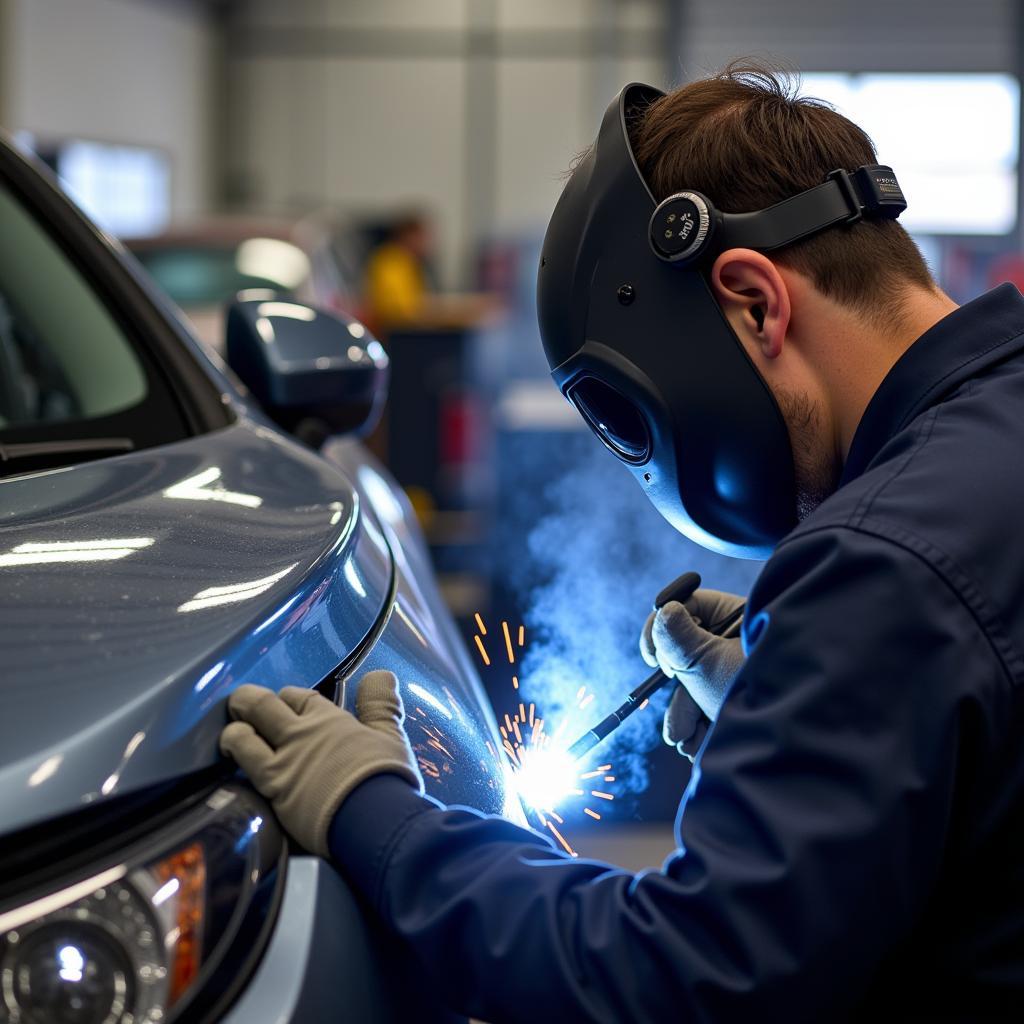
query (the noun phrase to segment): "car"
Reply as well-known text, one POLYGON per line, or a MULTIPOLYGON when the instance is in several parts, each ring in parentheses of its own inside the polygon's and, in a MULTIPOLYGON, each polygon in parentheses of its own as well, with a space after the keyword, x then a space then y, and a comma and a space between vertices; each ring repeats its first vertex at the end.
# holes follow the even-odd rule
POLYGON ((465 645, 440 598, 422 536, 402 491, 356 437, 380 408, 388 357, 359 322, 269 293, 245 296, 228 313, 226 351, 235 375, 221 366, 130 256, 93 227, 38 168, 0 141, 0 820, 0 1022, 57 1024, 431 1019, 436 1000, 364 914, 331 864, 289 844, 269 807, 217 748, 228 694, 241 683, 309 686, 351 708, 354 682, 369 669, 390 668, 401 680, 409 730, 430 795, 523 822, 494 718, 465 645))
POLYGON ((238 291, 267 289, 328 310, 352 313, 358 309, 359 280, 350 227, 331 215, 324 213, 296 219, 220 215, 174 228, 158 235, 123 239, 125 245, 187 317, 200 340, 220 351, 224 345, 224 307, 238 291))

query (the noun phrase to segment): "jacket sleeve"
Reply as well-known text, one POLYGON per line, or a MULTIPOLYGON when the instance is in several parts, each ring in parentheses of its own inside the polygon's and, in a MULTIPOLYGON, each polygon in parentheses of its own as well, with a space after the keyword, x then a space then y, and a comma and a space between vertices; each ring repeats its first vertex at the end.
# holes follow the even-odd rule
POLYGON ((411 944, 454 1009, 494 1022, 821 1020, 841 1018, 921 913, 942 861, 956 788, 960 722, 1006 685, 1003 670, 986 637, 958 596, 927 562, 890 541, 844 527, 789 540, 770 561, 752 593, 744 640, 750 653, 700 754, 677 817, 677 849, 661 871, 633 875, 604 864, 561 856, 536 834, 465 809, 441 809, 394 778, 370 779, 339 811, 331 831, 331 855, 394 930, 411 944))

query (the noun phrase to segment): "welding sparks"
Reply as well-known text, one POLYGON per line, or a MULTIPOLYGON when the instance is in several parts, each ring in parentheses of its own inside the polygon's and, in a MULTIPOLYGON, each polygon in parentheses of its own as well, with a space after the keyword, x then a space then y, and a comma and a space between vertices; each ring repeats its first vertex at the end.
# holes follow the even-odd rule
MULTIPOLYGON (((572 856, 578 855, 556 825, 564 827, 565 821, 559 812, 571 801, 593 797, 605 801, 614 800, 614 793, 589 787, 615 781, 610 762, 582 771, 580 766, 568 753, 564 734, 578 732, 586 723, 584 714, 597 697, 582 684, 576 693, 574 705, 551 732, 547 731, 544 717, 535 703, 522 700, 519 675, 514 673, 510 678, 515 696, 514 712, 504 712, 499 729, 502 739, 502 748, 508 760, 508 783, 564 850, 572 856)), ((501 633, 510 667, 516 665, 515 648, 525 647, 525 627, 521 625, 516 629, 502 620, 501 633)), ((492 667, 492 660, 482 640, 488 633, 483 617, 477 612, 474 618, 478 633, 473 637, 485 667, 492 667)), ((581 812, 594 821, 602 821, 602 814, 584 805, 581 812)))
POLYGON ((511 637, 508 624, 506 621, 502 621, 502 626, 507 652, 509 663, 513 665, 515 660, 511 637))
POLYGON ((576 788, 577 770, 574 761, 564 751, 552 750, 531 746, 525 749, 519 759, 519 766, 515 773, 515 786, 520 795, 531 807, 554 815, 556 807, 576 788))
POLYGON ((480 635, 476 635, 474 638, 482 659, 485 666, 490 666, 491 662, 490 658, 484 646, 480 635))

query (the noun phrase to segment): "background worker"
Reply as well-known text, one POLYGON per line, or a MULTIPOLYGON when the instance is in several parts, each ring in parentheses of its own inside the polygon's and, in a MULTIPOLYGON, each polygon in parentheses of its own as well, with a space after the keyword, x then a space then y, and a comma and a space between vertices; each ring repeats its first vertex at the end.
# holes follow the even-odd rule
POLYGON ((410 212, 398 217, 392 225, 388 238, 374 249, 368 258, 365 275, 365 319, 378 333, 386 333, 392 328, 418 322, 426 310, 428 298, 432 291, 427 272, 427 264, 433 253, 433 232, 426 216, 418 212, 410 212))
POLYGON ((604 864, 567 858, 534 833, 463 809, 444 809, 421 794, 394 677, 374 672, 361 681, 353 716, 309 691, 238 688, 222 741, 302 844, 332 859, 388 926, 409 944, 453 1009, 490 1021, 1016 1020, 1024 995, 1024 552, 1016 540, 1024 507, 1024 298, 1006 285, 958 309, 934 284, 914 244, 896 221, 903 195, 861 130, 829 108, 793 99, 787 84, 762 68, 735 68, 667 95, 633 86, 609 109, 596 144, 569 180, 546 237, 539 284, 542 335, 557 383, 675 525, 724 551, 774 551, 749 597, 740 647, 697 626, 714 620, 711 594, 665 607, 644 631, 643 650, 681 680, 665 725, 669 740, 686 744, 700 725, 689 694, 709 720, 677 821, 678 848, 661 871, 633 875, 604 864))

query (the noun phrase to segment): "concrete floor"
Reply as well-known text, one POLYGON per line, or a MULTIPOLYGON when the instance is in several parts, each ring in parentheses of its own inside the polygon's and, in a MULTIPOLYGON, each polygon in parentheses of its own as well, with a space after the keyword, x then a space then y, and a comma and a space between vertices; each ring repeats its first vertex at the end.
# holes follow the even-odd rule
POLYGON ((574 847, 581 857, 599 859, 633 871, 649 868, 660 868, 665 859, 674 850, 672 827, 670 823, 614 825, 602 823, 601 827, 587 829, 583 832, 569 835, 574 847))

